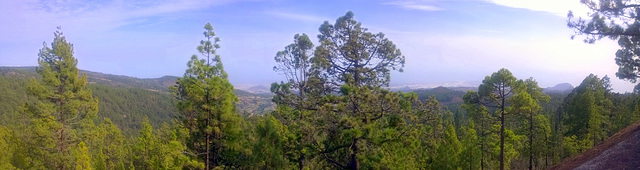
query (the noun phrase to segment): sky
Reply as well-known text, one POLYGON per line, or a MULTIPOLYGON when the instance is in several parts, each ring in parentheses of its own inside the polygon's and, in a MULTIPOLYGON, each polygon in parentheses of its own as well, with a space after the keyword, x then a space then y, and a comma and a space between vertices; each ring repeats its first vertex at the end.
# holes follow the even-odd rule
POLYGON ((143 78, 157 78, 165 75, 182 76, 192 55, 197 53, 196 47, 203 38, 204 24, 210 22, 221 41, 219 52, 231 83, 237 86, 264 85, 285 80, 284 76, 273 71, 275 54, 293 41, 294 34, 305 33, 317 44, 318 27, 325 21, 333 22, 348 11, 353 11, 356 20, 373 33, 381 32, 399 48, 406 59, 404 73, 392 72, 391 86, 402 86, 416 84, 449 84, 457 82, 481 82, 484 77, 503 68, 508 68, 518 79, 535 78, 541 87, 549 87, 561 83, 569 83, 576 86, 587 76, 592 73, 602 77, 607 75, 611 78, 614 90, 620 92, 632 91, 634 84, 619 79, 614 75, 618 68, 615 62, 615 52, 619 47, 615 41, 604 39, 593 44, 584 44, 580 36, 572 40, 573 31, 566 26, 567 14, 570 9, 578 16, 587 16, 588 10, 576 0, 330 0, 322 1, 300 0, 1 0, 0 8, 0 66, 37 66, 38 51, 47 43, 51 43, 56 26, 61 27, 68 41, 74 45, 74 52, 80 69, 143 78))

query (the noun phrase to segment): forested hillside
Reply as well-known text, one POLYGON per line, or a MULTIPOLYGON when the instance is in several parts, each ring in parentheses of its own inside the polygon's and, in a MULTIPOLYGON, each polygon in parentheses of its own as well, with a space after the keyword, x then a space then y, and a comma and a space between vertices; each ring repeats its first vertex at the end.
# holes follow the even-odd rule
MULTIPOLYGON (((80 70, 80 74, 86 73, 88 78, 88 82, 87 86, 99 100, 99 108, 98 117, 93 121, 100 122, 104 118, 108 118, 123 131, 124 134, 131 135, 138 132, 141 128, 141 124, 147 115, 152 126, 157 127, 164 122, 169 122, 177 116, 176 99, 169 92, 169 87, 175 84, 177 77, 167 76, 155 79, 141 79, 125 76, 118 76, 80 70)), ((5 124, 10 119, 6 116, 13 114, 19 114, 19 109, 22 104, 34 102, 35 98, 28 96, 26 89, 27 85, 30 78, 37 78, 36 67, 0 67, 0 116, 6 118, 0 124, 5 124)), ((240 100, 237 106, 240 112, 247 115, 258 115, 266 113, 275 109, 271 101, 271 95, 265 94, 256 94, 250 93, 240 90, 235 90, 240 100)))
POLYGON ((74 46, 67 41, 60 28, 54 34, 54 40, 39 51, 37 68, 0 68, 0 169, 334 169, 545 169, 596 145, 619 130, 640 119, 640 97, 635 93, 614 93, 608 76, 587 75, 578 87, 545 91, 532 76, 525 79, 514 76, 509 69, 501 68, 485 77, 477 77, 482 83, 463 92, 443 87, 405 92, 388 90, 393 72, 401 72, 408 61, 398 47, 382 33, 371 33, 349 11, 332 23, 325 21, 318 29, 318 42, 314 44, 306 33, 293 35, 293 42, 275 54, 274 74, 284 75, 283 80, 272 83, 269 95, 255 95, 234 89, 224 66, 224 57, 218 53, 222 43, 210 23, 206 23, 194 55, 183 57, 187 67, 182 78, 165 77, 158 79, 140 79, 82 71, 77 68, 78 61, 74 56, 74 46))

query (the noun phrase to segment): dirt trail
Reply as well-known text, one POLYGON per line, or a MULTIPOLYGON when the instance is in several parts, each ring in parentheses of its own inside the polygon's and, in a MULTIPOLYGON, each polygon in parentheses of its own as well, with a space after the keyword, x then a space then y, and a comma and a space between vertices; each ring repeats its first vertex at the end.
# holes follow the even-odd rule
POLYGON ((582 153, 567 159, 560 164, 559 164, 550 168, 559 170, 570 169, 583 169, 588 170, 595 169, 593 170, 606 169, 640 169, 640 121, 629 126, 615 134, 602 143, 582 153))

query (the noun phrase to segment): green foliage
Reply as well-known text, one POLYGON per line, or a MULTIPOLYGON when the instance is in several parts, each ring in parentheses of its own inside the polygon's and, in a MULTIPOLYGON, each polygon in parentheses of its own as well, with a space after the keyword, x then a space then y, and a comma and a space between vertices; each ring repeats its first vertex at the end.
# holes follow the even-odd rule
POLYGON ((29 84, 29 80, 25 78, 20 78, 17 74, 21 73, 11 72, 14 74, 0 74, 0 95, 0 114, 0 125, 7 125, 10 123, 15 122, 15 116, 17 116, 21 106, 29 100, 32 104, 37 99, 33 96, 27 94, 25 87, 29 84))
POLYGON ((182 133, 180 129, 172 129, 169 125, 165 124, 154 133, 151 125, 147 119, 142 126, 143 127, 132 149, 133 163, 136 169, 183 169, 183 167, 202 168, 202 164, 192 160, 181 152, 187 149, 178 138, 182 133))
POLYGON ((12 134, 13 132, 9 129, 5 127, 0 125, 0 156, 0 165, 0 169, 17 169, 11 163, 12 158, 13 160, 13 152, 14 154, 16 148, 13 148, 12 143, 13 145, 13 140, 15 140, 12 134))
POLYGON ((462 145, 458 139, 454 129, 453 125, 449 125, 446 129, 443 137, 445 141, 439 145, 437 149, 437 153, 434 159, 434 162, 431 168, 436 169, 456 169, 460 168, 460 154, 462 150, 462 145))
POLYGON ((590 148, 594 145, 593 141, 591 138, 590 134, 586 134, 588 135, 583 139, 579 139, 574 135, 566 137, 564 137, 563 142, 563 150, 565 151, 563 156, 565 157, 572 156, 581 152, 585 151, 590 148))
POLYGON ((257 143, 253 145, 253 150, 254 158, 253 158, 256 163, 253 167, 264 169, 274 168, 275 169, 286 169, 288 166, 288 162, 286 157, 285 152, 287 152, 284 147, 287 140, 286 135, 290 132, 287 132, 287 128, 284 126, 276 119, 272 116, 264 116, 260 121, 256 127, 256 136, 258 139, 257 143))
POLYGON ((78 170, 90 170, 92 169, 91 164, 91 159, 88 153, 88 150, 84 143, 85 142, 80 142, 77 146, 73 147, 71 152, 74 156, 75 160, 75 169, 78 170))
POLYGON ((92 161, 93 163, 93 168, 97 170, 106 170, 106 163, 105 156, 102 150, 102 148, 100 148, 98 152, 99 153, 96 153, 92 161))
POLYGON ((390 70, 399 70, 401 73, 405 62, 405 58, 397 48, 393 42, 387 39, 383 33, 374 34, 369 32, 367 28, 363 28, 360 22, 354 20, 354 14, 350 11, 343 16, 339 17, 333 25, 326 21, 319 28, 320 33, 318 37, 321 45, 316 48, 314 61, 318 66, 325 70, 330 81, 336 83, 338 86, 343 83, 359 87, 363 85, 378 86, 388 86, 390 79, 390 70))
POLYGON ((162 122, 167 122, 173 119, 179 114, 175 107, 176 99, 169 94, 151 91, 146 89, 134 88, 117 88, 99 84, 90 84, 89 87, 93 92, 96 97, 100 99, 98 116, 99 120, 106 118, 108 118, 116 125, 122 129, 122 133, 128 136, 135 135, 141 129, 140 125, 145 120, 145 116, 148 116, 150 123, 154 126, 159 127, 162 122))
POLYGON ((482 152, 478 146, 478 137, 475 130, 474 131, 475 126, 472 120, 467 127, 465 127, 464 131, 465 135, 461 143, 462 145, 462 150, 459 155, 460 163, 460 167, 463 169, 481 169, 481 156, 482 152))
POLYGON ((110 119, 105 118, 103 122, 98 126, 95 127, 87 136, 86 140, 89 147, 90 152, 95 155, 93 161, 95 169, 124 169, 126 160, 125 157, 126 151, 122 146, 126 146, 125 139, 120 130, 116 125, 112 123, 110 119))
POLYGON ((151 168, 153 164, 151 163, 153 154, 152 152, 156 141, 152 133, 153 129, 149 123, 147 118, 142 124, 142 128, 138 136, 137 141, 133 149, 134 160, 136 165, 140 165, 135 169, 144 169, 151 168))
MULTIPOLYGON (((327 129, 319 132, 322 138, 321 152, 326 152, 324 156, 330 161, 337 159, 336 163, 331 162, 339 167, 359 168, 359 161, 376 163, 377 161, 367 159, 378 159, 375 157, 366 157, 363 155, 374 155, 382 144, 389 142, 399 142, 410 129, 409 125, 405 121, 409 119, 409 113, 401 111, 400 104, 402 99, 398 93, 393 93, 379 89, 370 89, 367 87, 355 88, 345 85, 344 90, 341 96, 333 96, 337 98, 336 105, 325 105, 318 114, 322 116, 320 121, 327 122, 319 129, 327 129)), ((377 164, 362 164, 363 168, 384 166, 377 164)))
MULTIPOLYGON (((505 158, 504 165, 506 169, 511 169, 511 164, 514 160, 520 156, 520 154, 518 151, 522 146, 523 141, 524 143, 525 136, 516 134, 513 131, 509 130, 505 130, 505 139, 504 154, 505 158)), ((499 144, 498 146, 496 142, 495 149, 496 150, 498 150, 499 144)), ((494 168, 499 168, 499 165, 494 168)))

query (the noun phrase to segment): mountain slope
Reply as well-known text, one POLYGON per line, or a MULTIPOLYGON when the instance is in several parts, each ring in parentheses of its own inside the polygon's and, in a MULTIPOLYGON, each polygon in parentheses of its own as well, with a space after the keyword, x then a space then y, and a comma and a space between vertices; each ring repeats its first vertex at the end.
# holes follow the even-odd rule
MULTIPOLYGON (((140 128, 141 123, 144 119, 146 115, 153 126, 159 127, 161 123, 169 121, 179 114, 175 107, 176 101, 173 96, 165 92, 158 92, 140 88, 130 88, 118 87, 92 82, 86 86, 93 92, 93 96, 98 98, 99 102, 99 108, 98 117, 93 121, 100 122, 105 118, 111 119, 113 123, 119 126, 123 133, 130 135, 136 133, 140 128)), ((20 107, 24 104, 37 102, 36 98, 27 95, 26 88, 31 77, 36 77, 35 73, 22 70, 7 72, 0 72, 0 124, 12 123, 13 119, 20 115, 20 107)))
POLYGON ((446 106, 449 105, 459 105, 463 103, 463 99, 462 98, 466 92, 455 90, 451 88, 447 87, 444 87, 440 86, 435 88, 429 89, 422 89, 414 90, 411 92, 415 92, 420 100, 425 100, 432 96, 434 96, 435 97, 437 101, 446 106))

